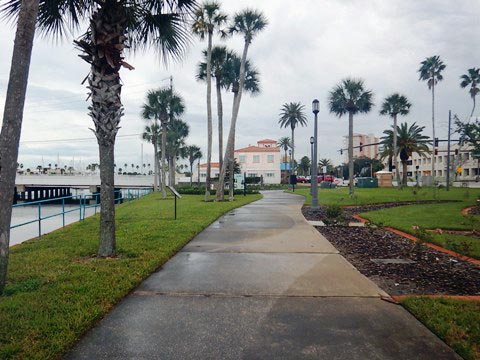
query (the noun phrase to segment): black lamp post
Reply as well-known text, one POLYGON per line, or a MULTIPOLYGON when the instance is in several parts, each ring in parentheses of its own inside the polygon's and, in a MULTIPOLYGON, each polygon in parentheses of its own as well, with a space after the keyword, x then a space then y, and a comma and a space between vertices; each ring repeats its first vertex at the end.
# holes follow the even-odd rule
POLYGON ((311 161, 310 168, 310 178, 311 176, 310 183, 311 184, 310 189, 311 194, 313 197, 313 181, 314 177, 313 168, 313 163, 314 151, 313 147, 314 141, 314 136, 310 137, 311 153, 311 158, 310 156, 311 161))
POLYGON ((290 148, 288 152, 289 154, 290 161, 289 172, 289 178, 288 182, 289 184, 293 183, 291 181, 291 175, 293 175, 293 168, 292 155, 292 151, 290 148))
POLYGON ((316 98, 312 103, 312 111, 314 115, 314 127, 313 144, 312 169, 313 174, 312 179, 312 208, 318 208, 318 186, 317 175, 318 171, 317 168, 318 140, 318 135, 317 137, 318 129, 318 124, 319 102, 316 98))

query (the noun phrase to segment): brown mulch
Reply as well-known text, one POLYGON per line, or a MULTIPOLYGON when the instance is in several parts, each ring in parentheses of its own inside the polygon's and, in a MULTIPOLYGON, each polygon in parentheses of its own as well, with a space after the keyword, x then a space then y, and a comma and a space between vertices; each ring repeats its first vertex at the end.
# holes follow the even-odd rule
POLYGON ((366 228, 335 226, 317 227, 316 229, 322 234, 338 249, 341 254, 363 274, 368 277, 391 295, 420 294, 469 295, 480 295, 480 267, 463 260, 445 254, 422 245, 417 245, 409 240, 380 228, 366 228), (414 263, 406 264, 386 264, 376 263, 371 259, 403 259, 415 261, 414 263))

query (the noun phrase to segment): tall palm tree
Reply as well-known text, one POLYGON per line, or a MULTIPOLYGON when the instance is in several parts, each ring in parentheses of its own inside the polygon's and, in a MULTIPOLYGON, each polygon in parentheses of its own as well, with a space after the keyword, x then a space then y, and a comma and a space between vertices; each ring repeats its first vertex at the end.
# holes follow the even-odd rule
POLYGON ((189 126, 183 121, 179 119, 173 119, 168 125, 167 130, 167 134, 166 155, 168 159, 169 167, 169 177, 170 175, 169 184, 173 187, 175 184, 176 160, 180 157, 183 151, 182 149, 185 145, 185 140, 189 133, 189 126))
POLYGON ((349 191, 352 197, 354 193, 354 181, 353 176, 354 172, 353 151, 353 116, 359 113, 368 113, 371 109, 373 105, 372 101, 373 95, 371 91, 365 89, 363 80, 347 78, 343 80, 333 88, 329 95, 329 104, 330 112, 340 117, 346 114, 349 116, 349 144, 348 148, 349 164, 349 191))
POLYGON ((161 125, 161 186, 162 198, 166 199, 166 178, 165 174, 167 166, 166 165, 166 150, 168 126, 170 120, 180 116, 184 113, 185 109, 183 98, 179 95, 173 92, 171 88, 162 88, 155 90, 150 90, 147 94, 147 101, 142 108, 142 118, 159 121, 161 125))
POLYGON ((284 150, 284 154, 285 164, 287 161, 287 152, 290 147, 291 149, 291 142, 289 137, 283 137, 279 139, 277 143, 277 147, 279 147, 283 149, 284 150))
MULTIPOLYGON (((399 125, 396 130, 398 137, 398 151, 402 164, 403 169, 402 172, 403 178, 402 180, 403 186, 407 186, 407 179, 408 181, 407 170, 408 160, 414 152, 420 155, 429 154, 430 152, 428 145, 431 143, 428 136, 421 134, 425 128, 424 126, 420 127, 414 123, 409 127, 406 122, 399 125)), ((393 138, 395 131, 389 130, 384 130, 385 135, 381 138, 382 146, 380 153, 381 160, 391 156, 394 152, 393 143, 393 138)))
POLYGON ((12 58, 5 103, 4 107, 2 128, 0 135, 0 250, 0 294, 2 294, 6 283, 9 253, 10 227, 12 208, 12 195, 15 186, 16 168, 23 115, 33 43, 35 32, 35 27, 39 6, 39 0, 25 0, 18 4, 18 18, 12 58))
MULTIPOLYGON (((442 71, 447 67, 440 58, 439 56, 433 56, 427 58, 419 64, 421 65, 418 71, 420 73, 419 80, 426 81, 428 87, 432 93, 432 139, 435 140, 435 87, 437 83, 443 79, 442 71)), ((435 153, 436 152, 432 151, 431 168, 431 173, 432 179, 434 182, 435 177, 434 173, 435 169, 435 153)))
MULTIPOLYGON (((125 48, 138 49, 153 45, 160 54, 180 58, 184 52, 189 36, 186 19, 192 14, 196 4, 195 0, 173 0, 161 2, 143 0, 121 1, 88 1, 72 0, 68 1, 40 0, 38 9, 37 26, 46 33, 61 36, 85 23, 90 26, 81 38, 74 43, 83 54, 79 56, 90 65, 90 72, 86 79, 92 103, 89 109, 89 114, 94 123, 94 129, 99 147, 101 188, 100 233, 100 242, 98 253, 100 257, 114 256, 116 252, 115 232, 114 159, 114 150, 115 140, 123 110, 121 99, 121 90, 122 86, 119 73, 121 66, 133 70, 132 66, 125 62, 124 53, 125 48)), ((17 16, 23 0, 9 0, 2 8, 3 13, 12 18, 17 16)), ((0 231, 3 231, 5 224, 0 224, 0 231)), ((14 151, 13 147, 5 150, 9 152, 14 151)))
POLYGON ((331 170, 333 166, 330 159, 326 158, 324 158, 319 160, 318 165, 321 167, 326 167, 327 173, 331 170))
POLYGON ((470 86, 469 92, 473 102, 473 107, 470 116, 471 117, 473 116, 476 105, 476 97, 480 90, 478 86, 480 82, 480 68, 469 68, 467 74, 465 74, 460 77, 461 81, 460 84, 461 88, 465 88, 468 86, 470 86))
POLYGON ((279 123, 281 128, 285 128, 290 127, 291 131, 291 143, 292 155, 290 160, 292 164, 295 160, 295 151, 294 132, 296 127, 301 126, 306 126, 307 120, 305 113, 305 106, 300 103, 292 102, 283 104, 279 117, 280 115, 279 123))
POLYGON ((160 168, 158 147, 160 143, 161 132, 161 128, 156 118, 154 118, 154 122, 149 125, 145 126, 144 131, 142 135, 142 139, 153 144, 154 150, 154 191, 158 191, 160 177, 159 168, 160 168))
POLYGON ((219 176, 219 183, 216 198, 217 201, 224 201, 224 183, 227 164, 234 164, 234 148, 236 125, 240 107, 241 100, 246 81, 246 67, 248 51, 254 37, 266 27, 267 21, 264 15, 259 11, 247 9, 235 14, 233 22, 227 31, 231 34, 242 34, 244 39, 244 46, 240 64, 238 88, 232 89, 234 96, 231 122, 223 164, 219 176), (236 89, 239 91, 235 92, 236 89))
POLYGON ((211 93, 212 41, 214 31, 219 30, 222 25, 226 23, 227 19, 227 15, 223 14, 220 9, 220 4, 215 1, 205 1, 195 12, 195 18, 192 27, 192 32, 200 37, 202 40, 207 38, 206 80, 207 86, 207 162, 205 201, 210 201, 210 195, 211 171, 212 135, 213 128, 212 123, 211 93))
POLYGON ((185 154, 190 166, 190 175, 191 173, 190 180, 190 187, 192 186, 193 178, 193 166, 194 162, 202 158, 202 153, 199 147, 195 145, 192 145, 185 147, 185 154))
POLYGON ((409 113, 411 105, 406 96, 396 93, 387 97, 382 104, 380 112, 381 115, 387 115, 393 118, 393 155, 393 159, 395 167, 395 171, 397 183, 399 186, 400 182, 398 163, 397 138, 397 115, 406 115, 409 113))
MULTIPOLYGON (((216 46, 212 48, 211 61, 211 74, 215 79, 217 103, 218 130, 219 144, 219 168, 221 168, 223 163, 223 114, 222 89, 226 88, 225 80, 227 65, 235 54, 234 52, 229 50, 224 46, 216 46)), ((208 52, 206 49, 203 53, 205 58, 205 62, 199 62, 196 76, 197 80, 206 81, 207 73, 207 62, 208 52)))

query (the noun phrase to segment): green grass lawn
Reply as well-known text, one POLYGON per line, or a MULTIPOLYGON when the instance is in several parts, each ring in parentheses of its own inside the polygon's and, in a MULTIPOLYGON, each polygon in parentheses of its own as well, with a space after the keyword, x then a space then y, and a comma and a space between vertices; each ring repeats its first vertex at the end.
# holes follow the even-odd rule
POLYGON ((36 240, 16 246, 11 249, 8 282, 4 295, 0 297, 0 359, 18 358, 41 359, 58 358, 76 342, 80 336, 146 277, 165 262, 205 227, 227 211, 260 198, 261 195, 238 196, 234 202, 204 203, 203 196, 187 195, 178 201, 178 219, 173 221, 173 199, 161 200, 158 194, 152 194, 138 200, 119 205, 116 214, 118 259, 98 259, 94 258, 98 244, 98 216, 88 218, 83 222, 70 225, 36 240))
POLYGON ((416 317, 464 358, 468 360, 480 359, 480 302, 465 301, 450 299, 412 297, 401 301, 402 305, 405 307, 416 317))
MULTIPOLYGON (((349 197, 348 188, 343 187, 334 189, 319 189, 319 202, 323 205, 328 205, 337 204, 341 206, 352 205, 361 205, 391 202, 420 201, 425 200, 455 200, 468 201, 472 203, 480 196, 480 189, 456 188, 451 188, 448 192, 444 189, 430 188, 409 188, 399 189, 395 188, 355 189, 355 194, 353 198, 349 197)), ((300 187, 295 189, 295 193, 306 197, 305 205, 311 205, 310 187, 300 187)))

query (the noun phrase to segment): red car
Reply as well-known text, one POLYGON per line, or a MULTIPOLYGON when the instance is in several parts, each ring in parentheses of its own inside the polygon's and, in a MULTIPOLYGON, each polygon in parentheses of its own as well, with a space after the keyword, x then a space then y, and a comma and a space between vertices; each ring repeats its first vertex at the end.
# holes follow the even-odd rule
POLYGON ((334 182, 335 179, 334 176, 330 175, 317 175, 317 182, 320 183, 323 181, 332 182, 334 182))

